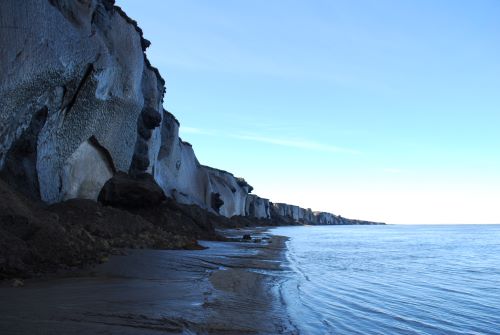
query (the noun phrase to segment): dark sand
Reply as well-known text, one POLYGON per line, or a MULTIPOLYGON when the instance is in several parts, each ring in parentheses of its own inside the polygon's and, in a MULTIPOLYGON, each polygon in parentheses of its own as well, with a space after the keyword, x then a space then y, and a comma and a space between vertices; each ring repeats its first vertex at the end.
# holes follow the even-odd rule
MULTIPOLYGON (((112 256, 108 262, 97 267, 91 273, 71 278, 26 281, 25 287, 13 288, 5 285, 0 288, 0 334, 214 334, 297 334, 298 332, 289 319, 278 293, 283 280, 285 237, 270 236, 271 240, 265 240, 261 243, 221 242, 202 242, 208 249, 199 251, 151 250, 130 250, 126 256, 112 256)), ((243 230, 225 232, 242 237, 243 230)))

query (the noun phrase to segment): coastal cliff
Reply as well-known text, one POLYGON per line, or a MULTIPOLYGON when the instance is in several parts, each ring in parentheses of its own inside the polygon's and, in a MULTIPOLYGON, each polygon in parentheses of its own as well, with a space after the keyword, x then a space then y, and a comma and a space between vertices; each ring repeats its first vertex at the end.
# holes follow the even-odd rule
POLYGON ((2 32, 0 38, 2 46, 0 68, 2 75, 0 79, 0 169, 12 180, 23 181, 26 191, 48 203, 54 203, 73 198, 96 199, 102 186, 117 171, 152 171, 160 145, 159 123, 164 91, 164 81, 147 60, 143 51, 149 44, 136 24, 117 7, 113 7, 113 1, 29 0, 20 5, 17 1, 2 1, 0 7, 2 32))
MULTIPOLYGON (((82 231, 70 238, 78 240, 78 234, 89 234, 89 241, 96 237, 73 213, 84 211, 100 213, 86 219, 101 222, 107 218, 117 226, 122 222, 131 222, 128 231, 119 230, 127 242, 108 243, 115 229, 99 235, 102 240, 92 242, 96 249, 108 251, 114 246, 175 247, 197 246, 191 238, 217 238, 214 226, 232 226, 225 218, 246 218, 243 224, 369 224, 373 222, 350 220, 328 213, 320 213, 288 204, 274 203, 251 193, 253 189, 245 180, 225 171, 200 164, 191 145, 179 137, 180 122, 163 107, 165 81, 147 59, 145 51, 150 44, 135 21, 130 18, 111 0, 25 0, 21 5, 15 0, 0 1, 0 168, 2 204, 3 211, 0 215, 4 245, 21 245, 28 254, 34 244, 26 242, 32 235, 18 232, 19 221, 39 230, 44 224, 67 230, 61 220, 71 224, 80 224, 82 231), (137 229, 157 237, 136 238, 137 229), (145 199, 137 199, 136 194, 142 194, 145 199)), ((58 234, 47 232, 45 239, 58 234)), ((33 263, 38 256, 31 254, 30 258, 33 263)))

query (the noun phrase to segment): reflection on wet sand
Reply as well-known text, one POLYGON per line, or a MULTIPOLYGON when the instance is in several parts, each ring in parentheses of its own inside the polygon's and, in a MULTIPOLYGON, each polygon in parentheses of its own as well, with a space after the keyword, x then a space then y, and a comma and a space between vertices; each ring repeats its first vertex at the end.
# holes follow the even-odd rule
MULTIPOLYGON (((267 334, 278 333, 293 334, 298 333, 286 314, 286 310, 275 293, 283 278, 281 274, 285 237, 273 236, 258 243, 228 242, 201 242, 209 249, 198 251, 184 251, 132 250, 125 256, 113 256, 108 263, 98 266, 93 272, 80 277, 27 282, 24 288, 0 287, 0 301, 9 303, 0 305, 0 334, 70 333, 83 334, 108 333, 133 334, 149 334, 158 332, 164 334, 267 334)), ((228 232, 241 235, 242 231, 228 232)))

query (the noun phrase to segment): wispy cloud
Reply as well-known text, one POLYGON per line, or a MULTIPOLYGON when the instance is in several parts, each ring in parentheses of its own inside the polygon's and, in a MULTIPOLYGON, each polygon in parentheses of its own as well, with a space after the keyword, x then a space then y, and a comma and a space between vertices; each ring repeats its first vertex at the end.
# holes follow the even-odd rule
POLYGON ((361 152, 357 150, 327 144, 311 140, 298 138, 287 138, 271 137, 258 134, 234 134, 224 133, 213 130, 197 128, 198 127, 185 127, 181 127, 181 132, 188 134, 204 135, 217 136, 236 139, 240 140, 258 142, 294 148, 298 149, 318 151, 334 153, 355 154, 360 154, 361 152))
POLYGON ((204 129, 193 127, 189 127, 183 126, 180 128, 180 132, 182 133, 191 134, 210 135, 216 135, 217 133, 216 131, 204 129))
POLYGON ((277 138, 255 135, 232 135, 231 137, 243 140, 259 142, 289 147, 301 149, 320 151, 326 152, 339 153, 359 154, 361 152, 346 148, 325 144, 318 142, 305 139, 289 139, 277 138))

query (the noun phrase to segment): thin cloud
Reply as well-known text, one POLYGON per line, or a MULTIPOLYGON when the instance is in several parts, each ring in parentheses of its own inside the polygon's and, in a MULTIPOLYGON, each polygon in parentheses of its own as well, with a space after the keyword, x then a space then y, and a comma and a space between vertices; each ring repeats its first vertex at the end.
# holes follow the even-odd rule
POLYGON ((258 134, 231 134, 223 133, 213 130, 204 129, 193 127, 185 127, 181 127, 181 132, 189 134, 217 136, 255 142, 264 143, 294 148, 299 149, 319 151, 333 153, 356 154, 362 153, 359 151, 347 148, 330 145, 306 139, 301 139, 279 138, 263 136, 258 134))
POLYGON ((291 139, 275 138, 256 135, 233 135, 232 137, 243 140, 245 140, 266 143, 283 146, 301 149, 320 151, 326 152, 337 153, 359 154, 361 152, 346 148, 335 146, 325 144, 314 141, 302 139, 291 139))
POLYGON ((180 128, 180 132, 182 133, 191 134, 210 135, 215 135, 216 133, 215 131, 198 128, 194 127, 189 127, 183 126, 180 128))

